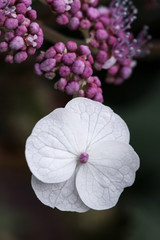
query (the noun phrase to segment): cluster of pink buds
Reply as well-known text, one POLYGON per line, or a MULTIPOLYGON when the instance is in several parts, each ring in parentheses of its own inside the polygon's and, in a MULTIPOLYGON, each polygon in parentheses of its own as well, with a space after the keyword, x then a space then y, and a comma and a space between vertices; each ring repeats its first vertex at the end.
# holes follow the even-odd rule
POLYGON ((49 48, 46 52, 42 52, 37 58, 37 62, 35 65, 35 70, 36 74, 40 75, 44 75, 47 79, 52 79, 56 76, 58 80, 55 84, 55 88, 65 92, 70 95, 85 97, 92 99, 96 101, 103 102, 103 98, 102 94, 101 83, 98 77, 92 76, 93 72, 92 68, 93 60, 90 49, 84 45, 80 45, 78 49, 76 42, 69 41, 65 44, 61 42, 56 43, 55 45, 49 48))
POLYGON ((148 53, 148 48, 146 48, 146 42, 151 38, 148 35, 148 27, 144 27, 144 28, 140 33, 137 38, 134 38, 134 35, 127 30, 130 29, 132 23, 136 18, 137 10, 134 6, 132 2, 128 0, 113 0, 108 8, 102 6, 98 8, 99 16, 96 20, 93 27, 90 32, 90 38, 87 39, 87 43, 93 48, 96 53, 94 66, 97 70, 106 69, 108 70, 108 76, 106 80, 109 83, 117 84, 121 84, 125 80, 131 76, 132 70, 136 63, 134 59, 135 58, 141 57, 148 53))
POLYGON ((99 14, 95 7, 98 3, 98 0, 51 0, 46 0, 48 4, 49 4, 56 15, 56 20, 58 24, 62 25, 66 25, 68 26, 70 30, 76 30, 79 28, 83 29, 85 30, 90 28, 92 20, 94 20, 96 13, 99 15, 99 14))
POLYGON ((43 33, 38 23, 34 22, 37 17, 36 11, 31 8, 32 0, 9 0, 3 2, 0 6, 0 53, 7 52, 7 57, 6 55, 5 61, 11 63, 21 63, 27 59, 28 55, 32 55, 35 53, 36 49, 40 48, 43 42, 43 33))

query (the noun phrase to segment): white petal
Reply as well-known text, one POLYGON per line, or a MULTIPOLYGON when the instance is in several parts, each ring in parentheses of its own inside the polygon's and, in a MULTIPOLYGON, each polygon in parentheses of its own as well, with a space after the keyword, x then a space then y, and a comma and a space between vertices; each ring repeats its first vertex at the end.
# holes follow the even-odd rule
POLYGON ((65 181, 71 177, 75 169, 79 155, 85 151, 86 146, 83 140, 85 140, 85 130, 83 133, 83 128, 81 125, 80 118, 79 118, 67 110, 65 109, 56 109, 51 113, 47 116, 39 121, 35 126, 30 137, 28 139, 26 143, 26 159, 30 168, 31 172, 40 180, 47 183, 54 183, 61 182, 65 181))
POLYGON ((31 183, 36 195, 40 201, 44 204, 53 208, 55 207, 63 211, 67 211, 84 212, 88 211, 89 209, 81 200, 77 192, 75 185, 75 173, 70 179, 65 182, 61 183, 56 183, 50 184, 44 183, 40 181, 34 176, 32 174, 32 179, 31 183))
POLYGON ((89 156, 89 160, 87 164, 81 166, 77 174, 76 183, 77 190, 83 202, 89 207, 93 209, 100 210, 107 209, 112 207, 116 204, 118 200, 120 195, 125 187, 132 185, 135 179, 135 172, 139 166, 139 159, 138 155, 134 152, 133 148, 128 144, 121 143, 115 142, 102 142, 99 144, 92 145, 92 149, 88 152, 89 156))
POLYGON ((104 69, 108 69, 112 67, 116 62, 117 61, 115 57, 113 55, 111 58, 106 61, 102 67, 104 69))
POLYGON ((129 131, 127 126, 125 122, 116 114, 108 107, 98 102, 85 98, 78 98, 71 100, 65 107, 74 113, 81 118, 81 122, 85 124, 86 126, 86 133, 88 136, 87 142, 87 146, 88 146, 94 143, 102 140, 109 141, 113 140, 121 142, 129 143, 129 131))

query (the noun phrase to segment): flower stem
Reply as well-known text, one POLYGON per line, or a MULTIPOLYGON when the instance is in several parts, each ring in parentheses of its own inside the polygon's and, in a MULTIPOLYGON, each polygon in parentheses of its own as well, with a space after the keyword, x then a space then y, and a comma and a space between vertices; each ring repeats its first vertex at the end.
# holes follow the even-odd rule
POLYGON ((60 41, 64 43, 68 42, 69 41, 74 41, 76 42, 78 46, 84 44, 85 44, 85 40, 76 39, 71 37, 68 37, 62 34, 47 26, 43 23, 43 22, 39 21, 38 22, 40 25, 44 33, 45 38, 49 41, 53 43, 59 42, 60 41))

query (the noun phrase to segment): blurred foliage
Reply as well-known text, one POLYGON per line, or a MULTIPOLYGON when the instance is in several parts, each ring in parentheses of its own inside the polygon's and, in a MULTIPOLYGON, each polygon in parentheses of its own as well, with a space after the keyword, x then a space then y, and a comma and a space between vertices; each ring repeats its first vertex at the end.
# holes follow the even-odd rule
MULTIPOLYGON (((0 240, 70 240, 90 239, 129 240, 160 240, 160 208, 159 204, 160 200, 160 173, 159 175, 160 163, 159 159, 160 153, 160 149, 159 145, 160 133, 160 53, 155 57, 152 55, 140 60, 131 78, 125 82, 122 86, 114 86, 103 84, 105 104, 108 105, 125 120, 129 127, 131 135, 131 143, 140 157, 141 161, 141 166, 138 172, 135 184, 130 188, 125 189, 116 207, 106 211, 92 211, 82 214, 62 212, 55 209, 53 210, 41 204, 34 194, 30 185, 30 172, 25 161, 24 152, 25 141, 37 121, 55 108, 64 106, 70 98, 62 93, 58 92, 53 89, 53 82, 37 76, 33 73, 33 67, 35 56, 31 57, 27 62, 20 65, 8 65, 3 62, 3 55, 0 59, 0 105, 1 109, 0 122, 0 236, 0 240)), ((134 24, 134 31, 137 33, 145 23, 149 25, 154 39, 160 39, 160 9, 147 9, 145 6, 145 0, 141 1, 135 0, 135 4, 139 9, 138 19, 134 24)), ((38 11, 40 19, 45 19, 46 24, 54 25, 53 16, 50 12, 48 6, 44 7, 40 2, 34 0, 34 6, 38 11)), ((104 76, 104 72, 101 72, 101 80, 104 76)), ((105 3, 110 1, 100 1, 105 3)))

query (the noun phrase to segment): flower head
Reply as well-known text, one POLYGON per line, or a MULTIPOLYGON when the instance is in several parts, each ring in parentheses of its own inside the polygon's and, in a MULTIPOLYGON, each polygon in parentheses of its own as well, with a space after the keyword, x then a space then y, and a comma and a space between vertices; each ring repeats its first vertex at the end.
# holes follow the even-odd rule
POLYGON ((79 27, 83 29, 89 29, 91 25, 91 22, 96 20, 95 19, 99 16, 99 14, 98 10, 94 7, 98 4, 98 0, 50 0, 46 0, 46 1, 51 7, 51 8, 56 15, 56 20, 58 24, 63 25, 67 25, 70 30, 77 30, 79 27))
POLYGON ((95 67, 98 70, 105 69, 110 70, 107 78, 106 81, 110 83, 119 84, 131 76, 132 70, 135 65, 135 58, 143 57, 145 55, 149 53, 148 46, 146 43, 150 40, 151 36, 148 35, 148 28, 146 25, 135 39, 133 32, 129 32, 131 25, 136 18, 137 10, 131 1, 127 0, 112 0, 110 6, 108 7, 101 6, 98 8, 99 12, 99 16, 94 23, 94 28, 91 29, 90 34, 90 38, 87 39, 87 41, 92 47, 97 49, 95 67), (123 69, 127 66, 128 70, 128 74, 124 74, 125 70, 123 69), (116 72, 111 69, 110 68, 114 67, 114 70, 116 65, 116 72), (104 52, 107 52, 105 57, 104 52))
POLYGON ((7 1, 3 1, 0 7, 0 52, 6 52, 7 54, 5 61, 11 63, 21 63, 27 59, 28 55, 32 55, 35 53, 36 49, 40 48, 43 42, 43 33, 38 23, 34 22, 37 17, 36 11, 31 8, 32 0, 9 0, 7 1))
POLYGON ((75 98, 68 103, 65 108, 60 108, 55 110, 47 116, 40 120, 35 126, 31 134, 26 143, 26 159, 32 174, 32 186, 37 196, 41 202, 53 208, 55 207, 61 210, 68 211, 84 212, 90 209, 102 210, 111 208, 116 204, 124 188, 132 185, 135 179, 135 173, 139 166, 139 160, 138 156, 129 144, 129 131, 124 121, 108 107, 100 103, 84 98, 75 98))
POLYGON ((96 101, 103 102, 103 98, 101 86, 101 83, 98 77, 92 76, 93 72, 92 68, 93 60, 89 47, 84 45, 80 45, 78 49, 76 42, 69 41, 65 44, 61 42, 56 43, 55 45, 51 47, 45 52, 41 52, 37 59, 37 63, 35 65, 35 72, 39 75, 43 75, 47 78, 52 79, 57 76, 58 80, 55 84, 55 88, 59 90, 63 91, 70 95, 73 95, 90 98, 96 101))

